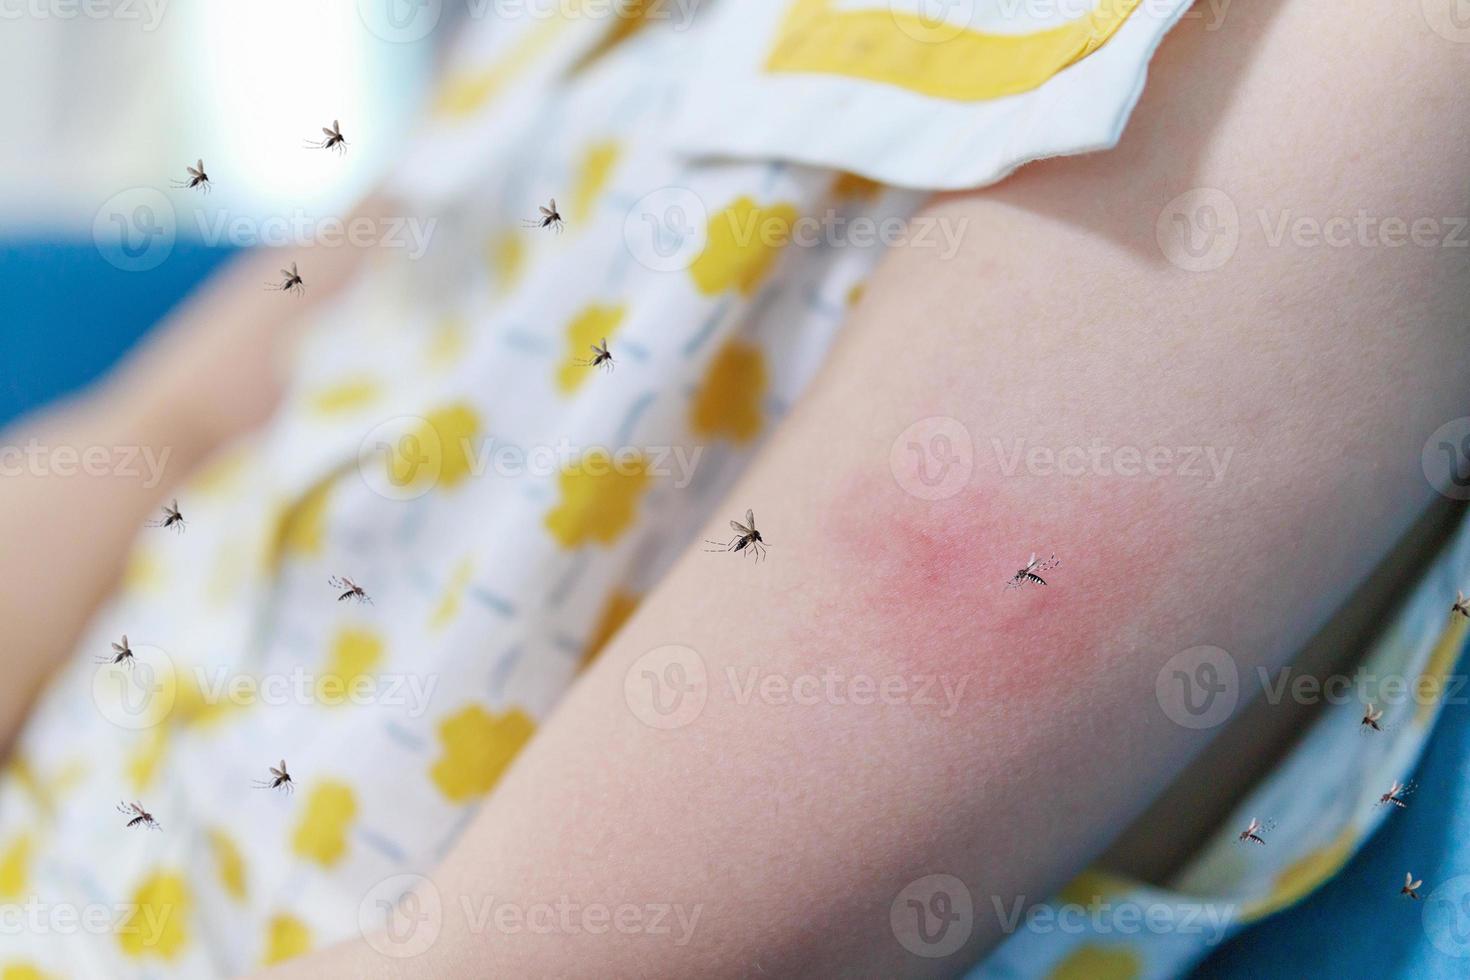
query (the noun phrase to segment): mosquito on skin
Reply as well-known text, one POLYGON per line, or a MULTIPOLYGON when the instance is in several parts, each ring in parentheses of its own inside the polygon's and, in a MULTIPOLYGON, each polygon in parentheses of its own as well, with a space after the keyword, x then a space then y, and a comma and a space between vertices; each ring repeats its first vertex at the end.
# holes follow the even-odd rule
POLYGON ((277 291, 293 292, 300 295, 305 293, 304 282, 297 269, 297 264, 292 262, 289 270, 285 269, 279 270, 284 278, 281 283, 267 283, 265 288, 277 291))
POLYGON ((731 521, 730 526, 737 536, 724 543, 706 538, 706 543, 713 546, 706 551, 743 552, 755 555, 758 562, 765 556, 766 543, 760 531, 757 531, 752 509, 747 509, 746 522, 731 521))
POLYGON ((251 782, 255 788, 266 789, 282 788, 288 795, 294 790, 294 784, 287 770, 287 766, 283 758, 278 767, 268 767, 272 778, 265 780, 257 780, 251 782))
POLYGON ((1470 619, 1470 602, 1463 593, 1457 590, 1457 598, 1452 607, 1452 615, 1456 613, 1470 619))
POLYGON ((559 234, 563 226, 563 219, 558 210, 554 196, 550 201, 549 207, 545 206, 539 207, 540 217, 536 219, 524 222, 527 227, 538 228, 553 227, 559 234))
POLYGON ((322 132, 326 138, 319 140, 308 139, 303 141, 306 147, 319 149, 334 150, 340 153, 345 153, 347 143, 340 130, 340 122, 334 118, 331 129, 322 126, 322 132))
POLYGON ((592 345, 590 349, 593 353, 593 357, 576 361, 579 366, 591 367, 595 368, 601 366, 611 371, 615 368, 614 360, 608 348, 607 339, 603 337, 600 345, 592 345))
POLYGON ((362 587, 346 576, 335 576, 329 579, 329 585, 341 591, 337 601, 352 599, 361 604, 372 604, 372 600, 366 593, 362 587))
POLYGON ((103 664, 126 664, 130 669, 134 662, 134 654, 129 645, 127 635, 123 633, 120 644, 116 642, 111 643, 112 654, 98 657, 97 662, 103 664))
POLYGON ((209 193, 212 188, 209 177, 205 171, 202 158, 197 161, 197 167, 185 167, 190 176, 187 180, 176 180, 170 181, 174 187, 190 189, 200 188, 203 193, 209 193))
POLYGON ((129 828, 139 825, 152 829, 161 830, 161 826, 156 820, 153 815, 145 810, 139 802, 126 803, 121 801, 117 807, 118 811, 126 816, 130 817, 126 825, 129 828))
POLYGON ((1404 885, 1401 889, 1400 895, 1406 895, 1413 900, 1419 900, 1418 890, 1423 884, 1422 879, 1416 881, 1411 872, 1405 874, 1405 878, 1404 885))
POLYGON ((1055 567, 1060 563, 1054 554, 1044 560, 1038 560, 1036 553, 1032 553, 1025 567, 1018 570, 1007 584, 1007 589, 1019 588, 1029 583, 1046 586, 1047 582, 1043 579, 1039 573, 1055 567))
POLYGON ((1238 842, 1249 842, 1261 845, 1266 843, 1261 834, 1272 828, 1253 817, 1247 827, 1238 836, 1238 842))
POLYGON ((176 497, 163 510, 165 516, 161 519, 148 522, 148 526, 167 528, 172 527, 178 532, 182 532, 187 525, 179 509, 176 497))
POLYGON ((1391 805, 1403 809, 1407 809, 1407 804, 1404 798, 1413 792, 1413 785, 1394 781, 1388 792, 1381 795, 1378 801, 1378 806, 1391 805))

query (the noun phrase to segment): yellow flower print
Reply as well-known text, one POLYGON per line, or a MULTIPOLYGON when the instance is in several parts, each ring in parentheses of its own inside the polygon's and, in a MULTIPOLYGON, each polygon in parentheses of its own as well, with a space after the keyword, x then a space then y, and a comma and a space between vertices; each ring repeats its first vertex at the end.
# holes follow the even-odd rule
POLYGON ((18 898, 28 890, 31 857, 33 849, 31 835, 22 832, 0 852, 0 898, 18 898))
POLYGON ((307 400, 310 410, 318 415, 330 416, 354 412, 371 405, 381 397, 382 385, 378 380, 370 377, 360 377, 344 380, 313 393, 307 400))
POLYGON ((139 733, 136 747, 129 757, 127 765, 127 777, 134 793, 140 793, 149 788, 159 771, 168 747, 168 728, 160 723, 139 733))
POLYGON ((1143 974, 1141 957, 1136 951, 1122 946, 1107 946, 1096 944, 1084 944, 1073 951, 1048 974, 1048 980, 1135 980, 1143 974))
POLYGON ((268 552, 269 568, 276 569, 287 556, 314 556, 320 554, 325 537, 327 507, 333 487, 332 478, 327 478, 318 483, 300 497, 285 507, 277 517, 273 545, 268 552))
POLYGON ((489 268, 497 286, 503 292, 511 292, 518 282, 524 267, 525 251, 524 239, 521 235, 507 230, 495 236, 486 244, 486 257, 489 268))
POLYGON ((570 215, 574 222, 584 221, 592 215, 596 202, 605 187, 620 156, 620 147, 616 141, 609 140, 593 143, 586 148, 581 158, 571 198, 570 215))
POLYGON ((571 394, 594 373, 583 363, 590 355, 590 347, 605 337, 610 338, 616 335, 626 312, 624 307, 592 305, 578 313, 568 324, 565 331, 567 341, 565 354, 557 369, 556 385, 562 394, 571 394))
POLYGON ((584 668, 594 660, 608 642, 631 616, 641 601, 641 596, 621 590, 614 590, 608 597, 602 609, 596 626, 585 650, 581 664, 584 668))
POLYGON ((710 217, 705 249, 689 270, 698 289, 706 295, 716 295, 736 286, 747 296, 754 293, 780 250, 789 242, 792 226, 799 216, 796 207, 785 203, 760 206, 749 196, 741 196, 728 207, 710 217))
POLYGON ((345 627, 338 632, 329 651, 326 665, 316 681, 316 697, 321 704, 336 705, 349 703, 349 694, 360 680, 368 677, 381 661, 383 653, 383 641, 375 631, 345 627))
POLYGON ((1293 904, 1307 896, 1341 868, 1351 856, 1359 834, 1357 827, 1348 825, 1331 842, 1306 854, 1284 868, 1278 875, 1269 894, 1263 899, 1245 905, 1242 910, 1242 921, 1250 922, 1293 904))
POLYGON ((124 591, 138 593, 160 593, 163 589, 165 579, 164 566, 156 555, 147 547, 137 547, 130 552, 122 574, 121 584, 124 591))
POLYGON ((426 352, 425 359, 431 368, 441 370, 451 366, 460 360, 467 345, 467 327, 463 318, 450 315, 441 318, 434 328, 426 352))
POLYGON ((209 828, 208 838, 215 861, 221 885, 227 894, 236 899, 243 900, 247 895, 246 872, 245 862, 238 848, 230 837, 220 828, 209 828))
POLYGON ((436 630, 441 629, 457 616, 463 594, 473 574, 473 565, 470 559, 464 557, 457 565, 438 605, 430 617, 429 628, 436 630))
POLYGON ((348 844, 348 833, 357 816, 357 805, 354 792, 346 783, 330 780, 321 780, 314 782, 303 807, 303 816, 292 837, 292 847, 295 854, 304 859, 313 861, 325 867, 332 867, 345 855, 348 844))
POLYGON ((262 965, 272 965, 301 955, 311 949, 311 935, 307 926, 299 919, 288 914, 277 914, 270 919, 267 925, 267 945, 262 960, 262 965))
POLYGON ((9 963, 0 972, 0 980, 53 980, 54 975, 45 973, 30 963, 9 963))
POLYGON ((609 545, 631 527, 638 503, 649 482, 648 460, 640 454, 613 457, 606 450, 591 450, 579 460, 568 464, 559 476, 560 503, 547 514, 545 521, 547 528, 562 546, 570 550, 591 541, 609 545))
POLYGON ((1414 688, 1417 704, 1413 720, 1416 725, 1424 725, 1431 720, 1448 685, 1448 674, 1457 661, 1470 620, 1452 612, 1450 625, 1443 630, 1417 683, 1414 688))
POLYGON ((458 485, 471 475, 475 438, 481 433, 481 421, 477 412, 468 404, 460 402, 447 405, 430 412, 418 430, 395 442, 386 460, 388 480, 393 487, 408 488, 429 480, 441 488, 451 488, 458 485))
POLYGON ((174 959, 187 943, 189 918, 192 901, 186 881, 181 875, 170 872, 156 872, 143 881, 133 893, 131 908, 114 927, 124 954, 133 957, 155 956, 168 960, 174 959))
POLYGON ((439 722, 438 734, 444 754, 430 768, 430 775, 437 787, 450 801, 458 803, 483 795, 490 790, 534 731, 534 722, 520 708, 512 708, 498 716, 477 705, 471 705, 439 722))
POLYGON ((833 192, 836 197, 843 199, 851 199, 870 200, 878 195, 884 185, 870 179, 848 172, 844 172, 839 174, 833 186, 833 192))
POLYGON ((725 437, 737 442, 745 442, 755 437, 762 428, 762 401, 769 386, 764 358, 759 348, 739 341, 731 341, 713 358, 702 382, 691 403, 691 427, 696 434, 709 437, 725 437))

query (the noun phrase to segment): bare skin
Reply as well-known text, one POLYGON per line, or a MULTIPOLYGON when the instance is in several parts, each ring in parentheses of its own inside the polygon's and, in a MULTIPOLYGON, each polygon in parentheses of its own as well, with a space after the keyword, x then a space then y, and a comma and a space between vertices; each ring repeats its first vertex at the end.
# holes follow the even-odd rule
MULTIPOLYGON (((1418 464, 1421 445, 1438 424, 1468 412, 1463 382, 1470 364, 1465 249, 1271 244, 1257 215, 1441 217, 1464 213, 1466 122, 1451 102, 1464 83, 1470 50, 1432 34, 1412 4, 1354 5, 1352 17, 1324 18, 1319 5, 1286 1, 1231 9, 1217 32, 1188 20, 1161 47, 1149 88, 1116 152, 1033 165, 994 189, 935 201, 931 214, 968 224, 961 253, 947 263, 925 249, 895 249, 874 278, 827 368, 700 537, 723 537, 726 521, 752 507, 773 550, 761 565, 694 547, 601 655, 523 752, 440 868, 424 869, 443 908, 436 942, 413 959, 388 959, 361 938, 281 966, 271 977, 953 975, 1004 938, 990 902, 1039 901, 1094 858, 1196 759, 1210 735, 1173 725, 1155 702, 1155 675, 1175 652, 1205 642, 1231 651, 1246 675, 1287 662, 1383 559, 1434 500, 1418 464), (1002 468, 992 439, 1004 445, 1233 448, 1227 475, 1214 485, 1180 476, 1053 475, 1002 468), (1187 273, 1166 261, 1154 237, 1155 219, 1174 196, 1197 186, 1225 189, 1240 209, 1241 239, 1231 260, 1209 273, 1187 273), (893 939, 889 904, 910 881, 939 872, 965 881, 979 910, 969 943, 946 959, 917 959, 893 939), (905 492, 890 469, 890 447, 909 424, 932 415, 955 418, 974 440, 975 470, 963 491, 934 503, 905 492), (687 939, 616 928, 509 929, 464 913, 489 907, 672 905, 697 918, 687 939), (747 687, 750 674, 791 684, 833 670, 874 684, 927 677, 964 685, 955 704, 783 702, 747 687), (696 651, 709 688, 702 710, 680 728, 651 728, 624 690, 671 643, 696 651), (1032 550, 1061 556, 1045 587, 1002 588, 1032 550), (1414 84, 1386 85, 1408 63, 1414 84)), ((56 659, 68 645, 52 633, 71 605, 29 626, 56 659)), ((0 515, 38 504, 39 496, 0 504, 0 515)))

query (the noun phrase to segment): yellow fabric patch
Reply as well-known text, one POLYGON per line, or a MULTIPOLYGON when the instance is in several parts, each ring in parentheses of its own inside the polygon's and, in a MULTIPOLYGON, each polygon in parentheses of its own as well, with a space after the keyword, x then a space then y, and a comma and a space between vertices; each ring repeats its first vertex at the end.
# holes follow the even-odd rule
POLYGON ((1032 90, 1105 44, 1135 9, 1139 0, 1103 0, 1088 14, 1054 27, 1023 34, 988 34, 888 9, 840 9, 835 0, 793 0, 764 66, 767 72, 834 74, 888 84, 927 96, 958 101, 981 101, 1032 90))
POLYGON ((307 926, 296 917, 286 914, 277 914, 270 919, 267 925, 267 936, 266 949, 262 959, 262 965, 273 965, 304 954, 311 948, 311 934, 307 926))
POLYGON ((328 416, 353 412, 371 405, 381 396, 382 388, 380 382, 373 378, 363 377, 343 381, 323 389, 311 395, 308 400, 309 407, 315 413, 328 416))
POLYGON ((754 293, 777 255, 789 242, 793 225, 800 215, 792 204, 782 203, 760 206, 751 197, 742 195, 726 208, 712 215, 708 221, 705 248, 688 269, 697 287, 705 295, 716 295, 736 286, 746 296, 754 293))
POLYGON ((1141 956, 1135 951, 1126 947, 1085 944, 1075 949, 1047 974, 1049 980, 1135 980, 1143 974, 1141 956))
POLYGON ((700 387, 690 405, 690 426, 697 434, 708 437, 726 437, 737 442, 748 442, 761 431, 763 418, 761 404, 767 390, 768 382, 764 358, 759 348, 739 341, 731 341, 713 358, 700 387))
POLYGON ((883 185, 877 182, 861 176, 847 172, 839 174, 833 186, 833 195, 841 199, 847 199, 870 200, 878 196, 882 189, 883 185))
POLYGON ((121 579, 121 584, 124 591, 141 593, 162 591, 165 579, 163 565, 152 551, 143 547, 134 549, 129 555, 121 579))
POLYGON ((348 833, 357 816, 357 804, 352 787, 339 781, 323 780, 315 783, 309 792, 303 808, 303 815, 292 838, 292 847, 295 854, 304 859, 313 861, 325 867, 332 867, 347 853, 348 833))
POLYGON ((429 413, 419 430, 396 441, 386 459, 389 480, 392 486, 406 489, 425 482, 432 482, 436 487, 451 488, 460 484, 471 475, 473 442, 481 430, 481 421, 475 410, 466 403, 460 402, 444 406, 429 413))
POLYGON ((600 613, 598 621, 586 648, 581 663, 582 668, 590 663, 630 617, 640 603, 641 596, 618 589, 612 592, 607 598, 600 613))
MULTIPOLYGON (((127 763, 127 777, 134 793, 142 793, 151 785, 158 772, 168 748, 168 732, 165 726, 156 724, 139 735, 137 746, 131 754, 127 763)), ((161 699, 155 698, 152 703, 156 703, 161 699)))
POLYGON ((618 331, 626 312, 623 306, 591 305, 580 312, 569 322, 565 330, 566 350, 556 372, 556 386, 561 393, 570 394, 576 390, 594 373, 584 362, 590 358, 592 345, 597 344, 605 337, 612 338, 618 331))
POLYGON ((177 956, 188 940, 188 923, 191 904, 191 896, 185 879, 179 874, 168 872, 156 872, 141 883, 132 896, 132 912, 116 925, 118 940, 125 954, 132 957, 156 956, 169 961, 177 956))
POLYGON ((503 232, 491 239, 486 245, 486 259, 498 288, 503 292, 510 292, 519 281, 525 262, 525 245, 522 236, 513 232, 503 232))
POLYGON ((617 461, 605 450, 591 450, 580 460, 569 464, 559 476, 560 503, 546 515, 546 527, 564 548, 575 548, 592 541, 610 545, 633 525, 638 504, 649 483, 648 460, 641 455, 619 457, 617 461))
POLYGON ((1457 661, 1470 621, 1456 613, 1450 613, 1451 621, 1441 634, 1415 688, 1415 692, 1418 699, 1413 720, 1416 725, 1425 725, 1433 718, 1435 710, 1446 690, 1446 679, 1457 661), (1426 691, 1433 696, 1424 696, 1426 691))
POLYGON ((434 327, 426 352, 425 359, 430 368, 441 370, 451 366, 461 358, 467 346, 468 327, 462 317, 446 314, 434 327))
POLYGON ((484 69, 457 72, 448 77, 435 98, 432 111, 437 115, 454 118, 466 117, 476 112, 488 103, 550 48, 566 25, 572 22, 572 18, 552 18, 540 22, 530 29, 504 59, 484 69))
POLYGON ((382 659, 384 645, 380 636, 371 630, 348 628, 340 630, 334 640, 321 676, 317 678, 315 686, 317 700, 324 705, 338 705, 350 703, 347 697, 354 684, 369 677, 382 659))
POLYGON ((494 786, 510 763, 534 732, 535 724, 520 708, 513 708, 496 716, 478 705, 471 705, 439 722, 438 733, 444 754, 430 768, 430 776, 443 794, 452 802, 459 803, 485 794, 494 786))
POLYGON ((1329 844, 1311 851, 1284 868, 1278 875, 1269 894, 1259 901, 1245 904, 1242 909, 1242 922, 1251 922, 1298 902, 1338 872, 1351 856, 1359 834, 1358 828, 1349 825, 1329 844))
POLYGON ((577 178, 572 192, 570 213, 574 221, 584 221, 591 216, 597 201, 605 187, 620 156, 620 145, 615 141, 609 140, 590 144, 584 152, 577 170, 577 178))
POLYGON ((0 898, 18 898, 28 890, 30 867, 33 845, 31 835, 21 832, 0 854, 0 898))
POLYGON ((52 980, 54 975, 45 973, 33 965, 26 963, 12 963, 6 965, 0 973, 0 980, 52 980))
POLYGON ((246 868, 243 856, 231 838, 220 828, 209 828, 208 839, 216 863, 218 876, 225 892, 234 898, 243 900, 247 895, 246 868))
POLYGON ((472 576, 473 566, 470 559, 464 557, 457 565, 441 599, 431 616, 428 624, 430 628, 436 630, 441 629, 455 618, 458 614, 463 593, 472 576))
POLYGON ((325 539, 327 508, 333 486, 333 481, 329 478, 321 481, 283 510, 277 518, 273 546, 268 550, 269 568, 276 569, 287 556, 314 556, 320 554, 325 539))

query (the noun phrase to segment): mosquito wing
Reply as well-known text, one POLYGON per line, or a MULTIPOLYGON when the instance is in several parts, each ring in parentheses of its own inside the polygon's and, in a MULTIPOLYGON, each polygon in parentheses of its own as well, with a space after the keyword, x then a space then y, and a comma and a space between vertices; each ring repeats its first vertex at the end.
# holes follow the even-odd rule
POLYGON ((732 520, 730 523, 730 527, 739 535, 743 537, 747 536, 751 533, 751 529, 737 521, 732 520))

